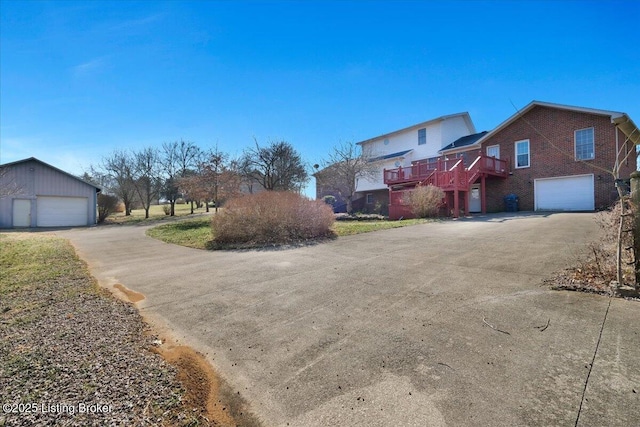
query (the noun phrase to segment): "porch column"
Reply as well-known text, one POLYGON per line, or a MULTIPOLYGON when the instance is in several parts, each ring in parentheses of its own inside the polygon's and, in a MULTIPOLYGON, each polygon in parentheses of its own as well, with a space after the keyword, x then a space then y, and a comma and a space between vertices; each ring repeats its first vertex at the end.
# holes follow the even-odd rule
POLYGON ((454 190, 454 209, 453 216, 454 218, 458 218, 459 216, 459 191, 456 186, 456 188, 454 190))
POLYGON ((486 190, 485 181, 485 176, 483 173, 481 176, 481 212, 482 214, 486 214, 486 197, 485 188, 486 190))

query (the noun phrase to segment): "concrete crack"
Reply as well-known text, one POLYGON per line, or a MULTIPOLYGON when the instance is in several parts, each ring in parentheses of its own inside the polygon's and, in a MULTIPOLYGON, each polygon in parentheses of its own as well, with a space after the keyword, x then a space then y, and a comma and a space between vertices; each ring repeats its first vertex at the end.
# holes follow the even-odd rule
POLYGON ((595 361, 601 340, 604 328, 609 310, 611 303, 612 297, 609 297, 609 301, 607 307, 602 323, 600 330, 598 339, 594 353, 590 364, 588 373, 585 381, 581 400, 574 427, 578 426, 579 421, 583 405, 585 398, 587 388, 590 377, 595 361))

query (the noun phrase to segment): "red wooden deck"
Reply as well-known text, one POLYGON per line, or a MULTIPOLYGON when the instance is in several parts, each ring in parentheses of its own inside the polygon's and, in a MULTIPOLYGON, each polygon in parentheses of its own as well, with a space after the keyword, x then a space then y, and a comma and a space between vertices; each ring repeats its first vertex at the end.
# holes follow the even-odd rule
POLYGON ((411 190, 417 185, 433 185, 441 188, 448 194, 445 198, 445 204, 453 195, 453 214, 456 218, 459 214, 459 192, 466 193, 470 191, 471 186, 480 179, 482 183, 482 191, 481 196, 483 200, 482 207, 484 212, 484 182, 486 178, 491 177, 506 178, 509 173, 508 166, 509 162, 505 159, 498 159, 481 154, 476 159, 469 167, 465 168, 463 159, 447 160, 430 163, 417 163, 409 167, 384 170, 384 182, 390 187, 389 219, 398 219, 402 217, 411 217, 410 208, 402 202, 404 193, 411 190))

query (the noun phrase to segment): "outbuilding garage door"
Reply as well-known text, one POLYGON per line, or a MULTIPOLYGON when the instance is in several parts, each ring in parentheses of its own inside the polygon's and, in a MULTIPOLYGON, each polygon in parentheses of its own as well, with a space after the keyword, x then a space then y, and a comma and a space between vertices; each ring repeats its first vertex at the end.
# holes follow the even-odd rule
POLYGON ((594 175, 585 175, 557 178, 539 179, 535 180, 534 188, 535 202, 535 210, 587 211, 594 210, 595 205, 594 200, 594 175))
POLYGON ((73 226, 84 226, 88 225, 88 199, 80 197, 65 197, 37 196, 37 226, 42 227, 73 226))

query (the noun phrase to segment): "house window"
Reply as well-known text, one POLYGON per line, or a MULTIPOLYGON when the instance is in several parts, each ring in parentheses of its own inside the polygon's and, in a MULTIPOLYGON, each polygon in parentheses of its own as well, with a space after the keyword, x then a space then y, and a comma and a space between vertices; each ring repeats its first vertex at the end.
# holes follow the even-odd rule
POLYGON ((425 145, 426 143, 426 128, 423 128, 418 130, 418 145, 425 145))
POLYGON ((370 193, 369 193, 367 194, 366 195, 366 204, 373 204, 374 202, 374 195, 370 193))
POLYGON ((594 150, 594 128, 586 128, 588 129, 575 130, 575 156, 576 160, 587 160, 594 159, 595 155, 594 150))
POLYGON ((525 168, 530 166, 530 153, 529 140, 516 141, 515 143, 516 159, 516 163, 515 168, 525 168))

